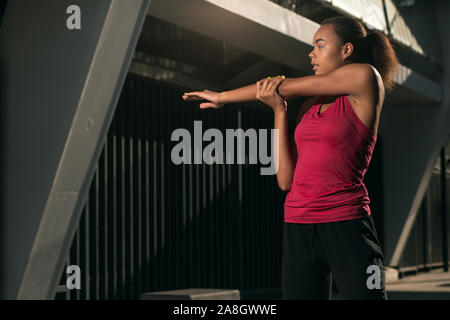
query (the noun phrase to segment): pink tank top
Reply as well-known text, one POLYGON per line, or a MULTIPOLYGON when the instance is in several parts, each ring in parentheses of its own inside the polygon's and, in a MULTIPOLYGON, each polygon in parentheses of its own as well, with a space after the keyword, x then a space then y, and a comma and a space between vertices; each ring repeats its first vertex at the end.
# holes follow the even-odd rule
POLYGON ((305 113, 295 130, 295 140, 298 152, 292 184, 284 203, 284 221, 292 223, 320 223, 338 221, 360 218, 371 215, 369 205, 370 201, 366 187, 362 181, 369 165, 377 137, 359 118, 352 108, 347 96, 341 96, 324 111, 318 115, 323 97, 305 113))

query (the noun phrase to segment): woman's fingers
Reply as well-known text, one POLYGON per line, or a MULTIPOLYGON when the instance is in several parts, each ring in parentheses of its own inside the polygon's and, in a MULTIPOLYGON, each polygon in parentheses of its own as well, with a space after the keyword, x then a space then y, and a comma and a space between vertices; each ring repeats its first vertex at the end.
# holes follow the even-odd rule
POLYGON ((273 78, 268 78, 261 80, 262 84, 260 91, 260 95, 263 96, 273 96, 275 92, 276 88, 280 82, 281 81, 281 77, 275 77, 273 78))
POLYGON ((265 79, 264 81, 261 89, 263 93, 263 95, 267 95, 269 93, 268 88, 272 80, 270 79, 265 79))
POLYGON ((217 108, 218 106, 216 104, 208 102, 204 103, 202 103, 199 105, 200 109, 213 108, 217 108))
POLYGON ((219 94, 216 92, 208 90, 204 90, 202 91, 188 92, 183 94, 183 99, 189 101, 202 100, 206 100, 208 101, 202 103, 198 106, 202 109, 211 108, 218 109, 224 106, 224 103, 220 103, 218 97, 219 94))
POLYGON ((260 96, 260 89, 261 81, 257 81, 256 86, 256 96, 259 100, 260 96))
POLYGON ((201 92, 187 92, 189 93, 184 93, 183 98, 185 100, 199 100, 204 99, 201 92))
POLYGON ((268 84, 267 91, 271 94, 273 94, 276 90, 276 89, 280 83, 281 82, 284 80, 281 76, 277 76, 279 77, 272 78, 272 80, 269 85, 268 84))
POLYGON ((184 92, 183 99, 188 100, 209 100, 205 93, 203 92, 187 92, 189 93, 185 93, 184 92))
POLYGON ((264 78, 266 79, 259 80, 257 83, 256 87, 257 93, 256 95, 259 100, 263 99, 266 97, 271 96, 270 91, 268 91, 268 87, 273 80, 272 80, 269 78, 264 78))

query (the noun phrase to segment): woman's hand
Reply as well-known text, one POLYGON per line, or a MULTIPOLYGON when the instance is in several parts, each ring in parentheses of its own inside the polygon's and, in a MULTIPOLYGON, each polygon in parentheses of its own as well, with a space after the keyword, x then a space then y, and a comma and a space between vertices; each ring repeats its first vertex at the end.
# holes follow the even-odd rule
POLYGON ((272 108, 274 112, 281 111, 279 110, 285 111, 287 107, 286 101, 278 94, 277 89, 279 85, 284 79, 284 77, 278 76, 278 77, 262 79, 256 83, 256 98, 266 104, 272 108))
POLYGON ((217 109, 218 109, 224 106, 224 103, 220 103, 219 98, 219 93, 212 91, 208 90, 204 90, 202 91, 194 92, 190 92, 186 93, 183 95, 183 99, 187 101, 200 100, 207 100, 210 102, 204 102, 199 105, 200 109, 212 108, 217 109))

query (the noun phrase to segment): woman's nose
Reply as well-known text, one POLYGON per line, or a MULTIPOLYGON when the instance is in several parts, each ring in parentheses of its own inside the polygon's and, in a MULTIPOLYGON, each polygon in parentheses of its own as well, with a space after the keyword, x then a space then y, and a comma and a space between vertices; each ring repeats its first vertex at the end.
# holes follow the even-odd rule
POLYGON ((311 58, 313 58, 313 54, 314 50, 313 50, 307 55, 311 58))

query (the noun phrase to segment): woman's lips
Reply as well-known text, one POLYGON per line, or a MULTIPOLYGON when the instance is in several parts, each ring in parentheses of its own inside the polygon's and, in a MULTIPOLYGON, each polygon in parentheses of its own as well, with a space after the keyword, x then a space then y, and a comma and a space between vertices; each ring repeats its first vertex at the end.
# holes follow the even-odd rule
POLYGON ((313 68, 314 72, 318 67, 318 65, 314 65, 313 68))

